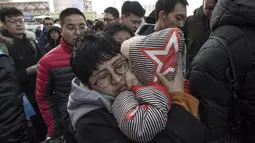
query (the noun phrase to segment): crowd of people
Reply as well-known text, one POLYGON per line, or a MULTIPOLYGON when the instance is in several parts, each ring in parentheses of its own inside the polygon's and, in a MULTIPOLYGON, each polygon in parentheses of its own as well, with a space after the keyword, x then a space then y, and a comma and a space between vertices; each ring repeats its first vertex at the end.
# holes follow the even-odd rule
POLYGON ((234 0, 204 0, 200 7, 195 10, 192 16, 187 17, 188 0, 157 0, 155 8, 150 15, 145 16, 145 10, 138 1, 124 1, 120 12, 114 7, 106 8, 102 19, 88 20, 78 8, 65 8, 56 20, 46 17, 42 22, 43 28, 38 27, 35 33, 25 30, 24 14, 18 9, 13 7, 0 8, 0 18, 1 22, 0 39, 0 143, 56 143, 60 142, 71 143, 230 143, 255 143, 255 49, 252 42, 255 37, 254 2, 234 0))

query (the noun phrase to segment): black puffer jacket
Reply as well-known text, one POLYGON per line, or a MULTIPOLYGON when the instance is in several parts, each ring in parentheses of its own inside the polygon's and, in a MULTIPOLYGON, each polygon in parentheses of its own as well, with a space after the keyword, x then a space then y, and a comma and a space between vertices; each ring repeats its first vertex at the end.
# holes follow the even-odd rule
POLYGON ((16 71, 13 60, 10 57, 3 55, 0 50, 0 114, 0 142, 3 143, 27 143, 26 126, 26 121, 24 113, 23 103, 20 91, 20 87, 16 75, 16 71))
POLYGON ((194 15, 191 16, 186 19, 184 26, 184 33, 186 41, 187 47, 187 59, 186 63, 187 69, 189 68, 193 58, 194 58, 200 49, 207 40, 211 32, 209 25, 209 18, 208 18, 204 15, 203 6, 202 6, 195 10, 194 15))
MULTIPOLYGON (((191 65, 191 69, 187 78, 190 80, 190 87, 192 94, 197 96, 200 100, 200 117, 202 122, 211 129, 212 135, 217 136, 213 143, 234 143, 239 142, 234 135, 230 133, 229 124, 233 118, 234 113, 236 112, 232 106, 236 106, 232 90, 229 86, 229 82, 226 77, 226 73, 230 66, 228 55, 221 43, 214 39, 209 39, 203 46, 195 58, 191 65)), ((248 29, 244 35, 251 36, 246 39, 255 39, 255 33, 254 28, 247 28, 255 26, 255 3, 250 1, 232 0, 220 0, 216 6, 213 14, 211 18, 211 27, 212 31, 219 29, 223 35, 231 34, 234 31, 227 31, 225 27, 227 25, 234 25, 242 29, 248 29)), ((239 93, 240 96, 247 99, 240 98, 246 104, 241 104, 241 113, 247 113, 246 107, 253 108, 249 114, 251 123, 249 126, 249 130, 244 129, 244 140, 240 141, 242 143, 254 143, 255 130, 255 117, 254 119, 255 111, 254 107, 255 95, 255 52, 253 52, 253 64, 247 75, 246 84, 243 84, 244 88, 239 93)), ((231 43, 233 45, 244 49, 244 50, 249 48, 243 47, 245 43, 241 44, 237 40, 231 43), (238 46, 234 43, 239 43, 238 46)), ((255 44, 250 40, 248 42, 251 46, 254 50, 255 44)))
POLYGON ((7 30, 6 30, 2 32, 3 36, 13 39, 14 43, 13 45, 7 45, 8 52, 10 56, 13 60, 15 64, 16 71, 18 80, 20 84, 20 88, 21 92, 26 94, 28 98, 31 103, 36 103, 35 94, 36 74, 28 75, 26 69, 31 66, 36 65, 39 60, 41 57, 41 55, 37 46, 35 42, 35 37, 34 33, 29 32, 31 33, 26 32, 23 37, 22 39, 16 38, 10 34, 7 30), (34 39, 31 38, 32 35, 34 39))

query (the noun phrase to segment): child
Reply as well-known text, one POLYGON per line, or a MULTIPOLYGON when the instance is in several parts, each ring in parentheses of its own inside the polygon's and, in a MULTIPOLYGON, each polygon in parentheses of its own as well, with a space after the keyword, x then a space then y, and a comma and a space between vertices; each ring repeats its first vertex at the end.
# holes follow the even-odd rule
MULTIPOLYGON (((158 84, 156 73, 162 73, 169 81, 174 79, 177 69, 177 65, 181 66, 181 56, 184 45, 184 37, 182 31, 176 28, 170 28, 145 36, 140 36, 132 38, 122 44, 121 51, 122 55, 129 60, 129 67, 136 77, 138 81, 138 85, 133 85, 130 92, 124 92, 117 96, 113 103, 112 110, 113 114, 115 117, 122 132, 133 141, 145 143, 151 140, 160 132, 165 128, 167 121, 167 116, 171 106, 171 102, 179 103, 182 106, 189 110, 187 107, 179 97, 174 97, 177 93, 168 94, 164 87, 158 84)), ((191 109, 195 116, 197 115, 197 105, 198 101, 192 98, 191 105, 195 105, 195 107, 191 109)), ((185 100, 188 98, 184 97, 182 98, 185 100)))

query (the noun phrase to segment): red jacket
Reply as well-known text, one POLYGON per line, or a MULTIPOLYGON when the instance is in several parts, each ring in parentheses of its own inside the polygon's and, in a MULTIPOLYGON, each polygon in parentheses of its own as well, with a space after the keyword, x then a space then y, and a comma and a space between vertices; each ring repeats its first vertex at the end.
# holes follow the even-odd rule
POLYGON ((48 53, 41 59, 37 75, 36 86, 36 98, 42 115, 47 125, 48 129, 48 135, 51 137, 57 137, 61 135, 64 129, 69 131, 70 127, 69 115, 66 108, 69 95, 71 88, 71 80, 76 76, 72 72, 70 65, 70 59, 73 49, 66 44, 61 40, 60 45, 55 48, 48 53))

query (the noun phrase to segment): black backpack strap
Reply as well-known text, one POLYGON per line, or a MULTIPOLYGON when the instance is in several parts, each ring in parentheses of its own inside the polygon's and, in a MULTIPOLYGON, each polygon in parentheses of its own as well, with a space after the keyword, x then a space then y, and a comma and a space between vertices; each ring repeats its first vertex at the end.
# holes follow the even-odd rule
POLYGON ((227 51, 230 62, 231 69, 228 70, 231 72, 231 77, 227 77, 230 81, 231 82, 235 84, 233 88, 234 88, 234 92, 238 91, 240 87, 240 81, 247 72, 251 67, 252 63, 252 55, 249 43, 243 30, 243 29, 233 26, 228 25, 226 26, 222 26, 211 33, 210 39, 215 39, 221 43, 225 49, 227 51))
POLYGON ((216 30, 211 34, 210 39, 214 39, 218 41, 224 48, 227 51, 229 59, 230 65, 226 72, 226 77, 232 87, 233 95, 236 100, 236 104, 234 104, 235 114, 234 112, 233 119, 230 123, 230 129, 231 131, 236 137, 240 136, 241 132, 242 124, 242 118, 240 114, 241 104, 238 93, 244 84, 243 82, 246 78, 246 75, 252 64, 252 56, 250 47, 249 43, 246 38, 246 36, 244 33, 243 29, 233 26, 222 26, 216 30))

